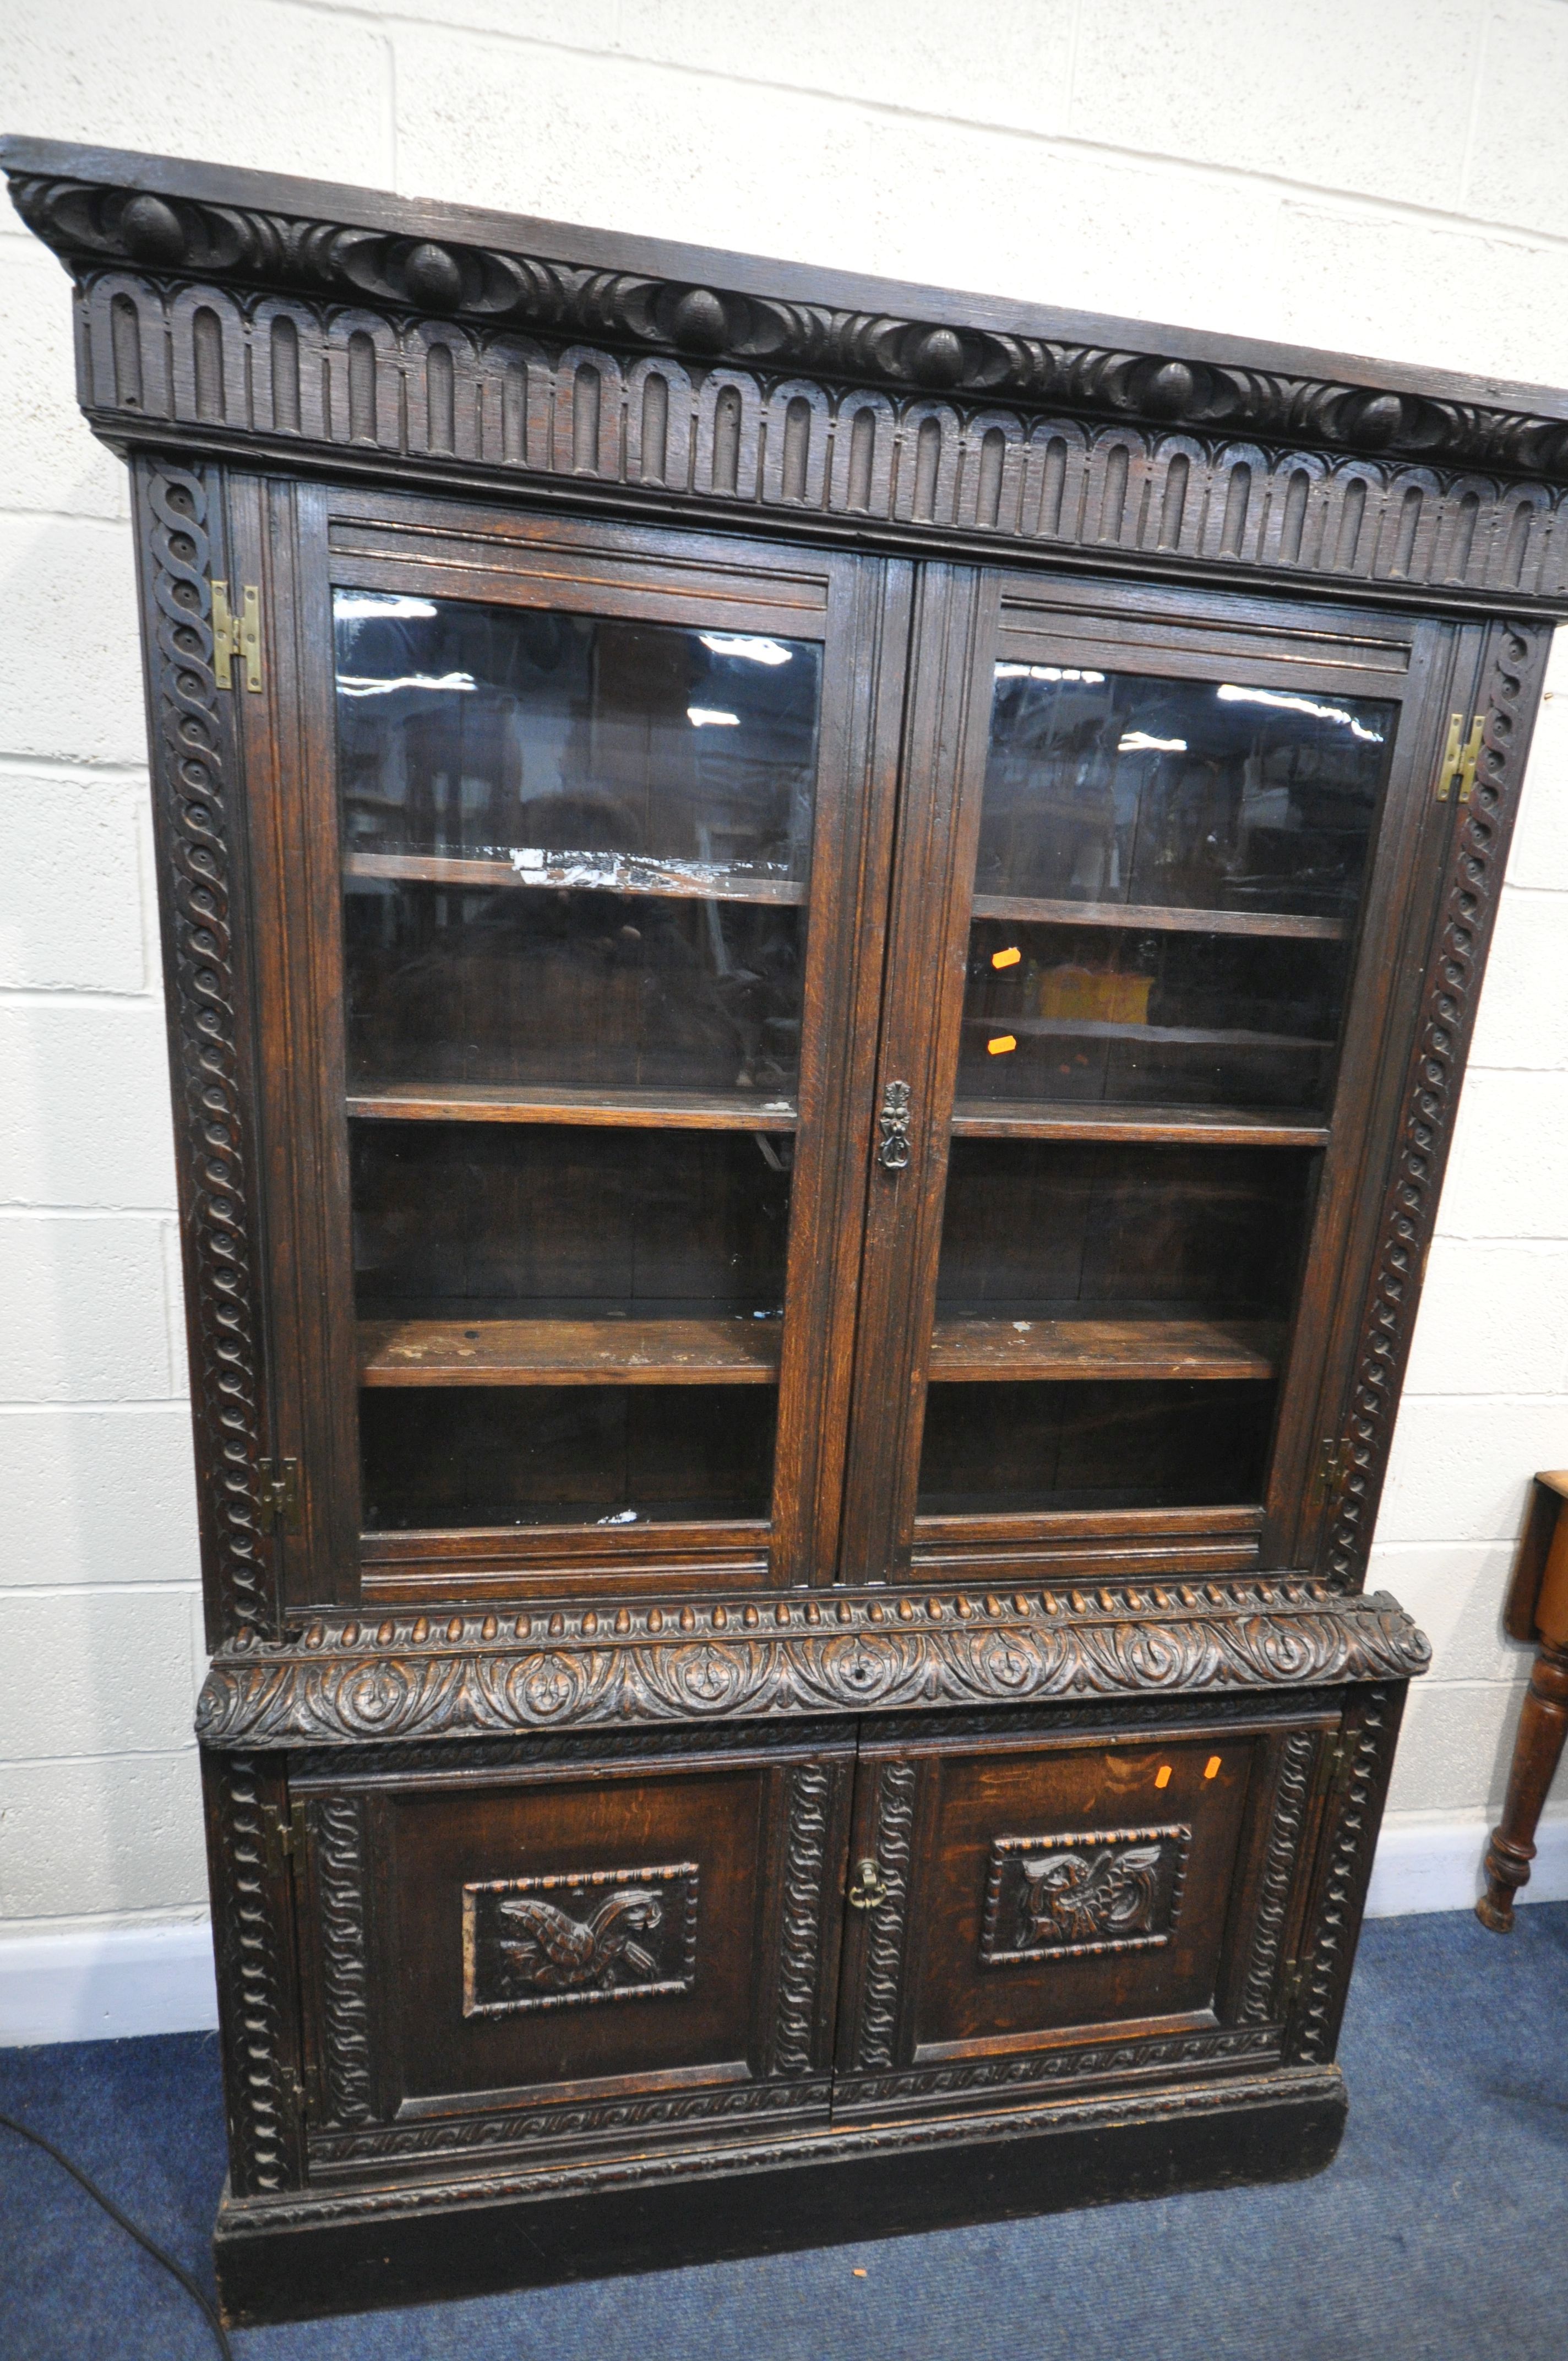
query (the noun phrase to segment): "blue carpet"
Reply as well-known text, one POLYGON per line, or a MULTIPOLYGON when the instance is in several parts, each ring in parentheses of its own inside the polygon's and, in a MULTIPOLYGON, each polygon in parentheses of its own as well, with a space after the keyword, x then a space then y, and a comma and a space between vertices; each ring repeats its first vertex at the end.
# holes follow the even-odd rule
MULTIPOLYGON (((1334 2168, 1307 2183, 1180 2198, 826 2251, 236 2334, 245 2361, 1560 2361, 1568 2351, 1568 1905, 1525 1908, 1511 1939, 1490 1937, 1465 1913, 1381 1922, 1365 1929, 1341 2052, 1351 2089, 1350 2129, 1334 2168)), ((0 2052, 0 2109, 28 2120, 67 2150, 159 2242, 210 2285, 207 2241, 224 2168, 215 2040, 193 2036, 0 2052)), ((215 2350, 188 2299, 46 2158, 0 2132, 0 2355, 4 2361, 181 2361, 215 2350)))

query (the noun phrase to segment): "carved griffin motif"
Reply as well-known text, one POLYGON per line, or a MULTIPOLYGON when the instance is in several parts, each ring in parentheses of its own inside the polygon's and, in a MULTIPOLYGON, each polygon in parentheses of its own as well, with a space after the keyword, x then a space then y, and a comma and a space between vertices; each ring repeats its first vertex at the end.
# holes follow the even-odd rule
POLYGON ((664 1904, 657 1893, 633 1886, 614 1893, 585 1921, 553 1905, 532 1895, 499 1902, 496 1915, 513 1934, 500 1938, 497 1946, 510 1982, 545 1991, 572 1991, 592 1986, 609 1992, 620 1978, 656 1978, 660 1967, 655 1956, 634 1938, 656 1931, 664 1919, 664 1904))
POLYGON ((1057 1853, 1021 1861, 1018 1949, 1025 1951, 1043 1946, 1073 1945, 1148 1933, 1153 1926, 1162 1848, 1153 1843, 1102 1853, 1091 1862, 1080 1852, 1057 1853))

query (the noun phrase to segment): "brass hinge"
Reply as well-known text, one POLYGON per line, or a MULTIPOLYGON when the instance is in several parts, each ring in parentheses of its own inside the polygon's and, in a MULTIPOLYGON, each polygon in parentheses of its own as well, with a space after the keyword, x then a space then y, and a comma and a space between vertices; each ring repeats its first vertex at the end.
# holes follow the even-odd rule
POLYGON ((274 1806, 262 1806, 265 1858, 268 1870, 273 1876, 281 1876, 289 1863, 298 1864, 303 1857, 308 1834, 304 1804, 296 1801, 286 1817, 274 1806))
POLYGON ((1453 779, 1458 778, 1458 803, 1466 805, 1470 800, 1483 741, 1483 719, 1475 716, 1467 741, 1464 735, 1464 719, 1462 713, 1453 713, 1452 717, 1436 792, 1438 800, 1447 800, 1453 779))
POLYGON ((279 1530, 296 1532, 300 1528, 299 1461, 289 1456, 276 1461, 265 1459, 258 1463, 258 1494, 256 1521, 259 1532, 265 1533, 279 1530))
POLYGON ((243 585, 240 609, 236 614, 229 607, 227 580, 214 578, 212 584, 212 606, 214 681, 218 688, 229 689, 233 687, 232 664, 235 658, 244 661, 247 689, 258 693, 262 687, 262 667, 258 588, 255 585, 243 585))

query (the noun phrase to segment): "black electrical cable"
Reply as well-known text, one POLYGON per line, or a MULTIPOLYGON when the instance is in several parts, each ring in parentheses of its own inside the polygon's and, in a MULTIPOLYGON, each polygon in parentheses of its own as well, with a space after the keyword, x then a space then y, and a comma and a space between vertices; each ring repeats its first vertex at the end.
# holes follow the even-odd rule
POLYGON ((185 2289, 206 2320, 225 2361, 234 2361, 232 2345, 217 2313, 199 2286, 184 2268, 132 2222, 70 2158, 40 2133, 5 2114, 0 2114, 0 2125, 41 2148, 75 2179, 113 2220, 185 2289))

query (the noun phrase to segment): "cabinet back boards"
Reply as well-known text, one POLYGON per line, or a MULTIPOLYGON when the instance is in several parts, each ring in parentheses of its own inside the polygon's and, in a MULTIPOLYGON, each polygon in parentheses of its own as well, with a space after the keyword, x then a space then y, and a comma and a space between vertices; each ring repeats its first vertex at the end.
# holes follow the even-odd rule
POLYGON ((1321 2168, 1345 2114, 1333 2050, 1405 1688, 1427 1643, 1362 1575, 1551 627, 1568 612, 1568 398, 170 160, 10 139, 0 150, 17 207, 71 274, 82 408, 134 473, 212 1672, 200 1702, 232 2162, 216 2237, 224 2303, 237 2322, 673 2263, 1321 2168))

